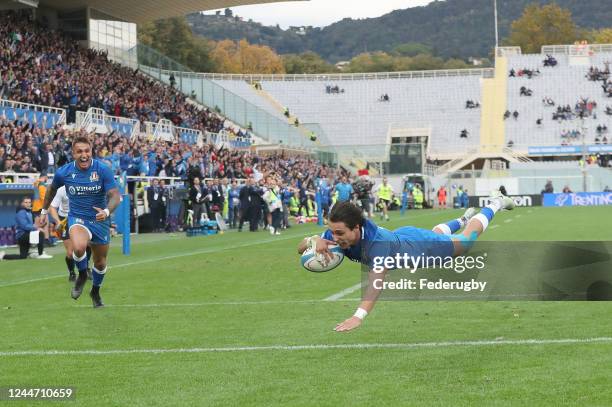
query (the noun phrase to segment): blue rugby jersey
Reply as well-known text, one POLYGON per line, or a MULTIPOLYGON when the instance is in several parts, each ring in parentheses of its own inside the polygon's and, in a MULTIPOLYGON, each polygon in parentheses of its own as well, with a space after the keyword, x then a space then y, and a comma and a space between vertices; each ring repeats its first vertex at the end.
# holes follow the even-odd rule
POLYGON ((111 169, 97 159, 93 159, 89 168, 85 170, 81 170, 74 160, 58 169, 53 178, 53 187, 58 188, 65 185, 70 204, 69 216, 89 220, 95 220, 97 212, 93 207, 97 207, 103 209, 107 207, 107 200, 106 196, 109 191, 117 187, 111 169))
MULTIPOLYGON (((393 257, 406 255, 414 257, 425 256, 438 256, 443 257, 452 256, 454 251, 451 237, 446 235, 438 234, 432 231, 408 226, 399 228, 391 231, 378 226, 370 220, 366 220, 361 228, 361 238, 356 245, 343 250, 344 255, 351 260, 372 267, 375 257, 393 257)), ((328 228, 320 237, 329 240, 333 240, 333 234, 328 228)))

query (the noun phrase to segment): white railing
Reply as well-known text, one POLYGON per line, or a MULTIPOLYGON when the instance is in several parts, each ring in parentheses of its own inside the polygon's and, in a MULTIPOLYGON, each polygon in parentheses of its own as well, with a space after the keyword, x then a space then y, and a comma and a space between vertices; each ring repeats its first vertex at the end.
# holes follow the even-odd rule
MULTIPOLYGON (((17 109, 30 110, 38 112, 55 114, 59 116, 57 122, 52 123, 54 127, 57 124, 66 124, 66 113, 65 109, 58 108, 47 106, 14 101, 4 99, 0 99, 0 107, 8 107, 12 109, 17 109)), ((14 115, 14 120, 18 118, 16 113, 17 112, 13 111, 14 115)))
MULTIPOLYGON (((40 177, 40 173, 17 173, 10 171, 5 172, 0 172, 0 177, 9 177, 13 178, 13 182, 10 184, 31 184, 36 181, 40 177)), ((49 178, 53 174, 48 174, 49 178)))
MULTIPOLYGON (((4 172, 0 172, 0 177, 12 177, 14 181, 9 184, 26 185, 30 185, 34 182, 39 179, 41 173, 24 173, 4 172)), ((154 179, 163 180, 169 181, 169 185, 176 183, 182 183, 185 179, 178 177, 170 177, 148 176, 126 176, 128 181, 147 181, 149 182, 154 179)), ((50 173, 48 175, 49 179, 53 178, 54 174, 50 173)), ((115 175, 115 178, 122 178, 118 175, 115 175)))
POLYGON ((76 114, 75 126, 79 129, 86 128, 88 125, 89 117, 87 113, 88 112, 77 111, 76 114))
POLYGON ((162 139, 161 140, 175 142, 175 136, 173 130, 173 126, 172 122, 166 119, 160 119, 158 123, 150 122, 145 122, 145 131, 148 136, 152 136, 156 140, 162 139))
POLYGON ((138 120, 122 117, 108 115, 105 111, 99 108, 89 108, 87 112, 77 112, 76 117, 76 127, 90 132, 94 132, 102 134, 106 134, 110 133, 115 129, 112 124, 125 124, 131 126, 129 137, 132 138, 139 134, 140 134, 140 123, 138 120))
POLYGON ((443 174, 447 172, 453 167, 460 163, 467 158, 474 155, 478 153, 479 149, 475 148, 476 149, 471 149, 461 154, 461 156, 451 160, 443 165, 438 167, 436 170, 437 171, 437 175, 439 175, 443 174))
POLYGON ((133 138, 140 134, 140 121, 138 120, 123 117, 119 117, 115 116, 105 115, 104 118, 112 123, 118 123, 118 124, 122 125, 124 124, 131 125, 131 131, 129 135, 130 138, 133 138))
POLYGON ((180 136, 186 134, 193 136, 197 145, 200 146, 205 142, 208 137, 205 137, 200 130, 175 126, 170 120, 164 119, 160 119, 157 123, 151 122, 145 122, 145 131, 146 135, 151 136, 156 140, 161 140, 173 142, 182 141, 180 136))
POLYGON ((522 51, 520 47, 516 46, 512 46, 508 47, 497 47, 495 51, 496 51, 496 56, 499 57, 509 56, 516 55, 521 55, 522 51))
POLYGON ((588 56, 592 55, 596 53, 612 53, 612 44, 577 44, 575 45, 546 45, 541 47, 541 54, 564 54, 572 56, 588 56))
POLYGON ((519 151, 513 149, 509 147, 503 147, 502 151, 507 154, 511 155, 514 158, 520 162, 531 162, 532 160, 531 158, 519 151))
POLYGON ((493 77, 494 73, 494 68, 479 68, 476 69, 436 70, 369 73, 339 73, 317 74, 239 74, 205 73, 180 72, 165 70, 161 70, 162 75, 169 75, 173 72, 178 81, 179 75, 183 78, 203 78, 211 80, 235 80, 251 82, 260 81, 332 81, 355 80, 398 79, 423 78, 450 77, 476 76, 487 77, 493 77))
POLYGON ((200 147, 202 146, 204 142, 203 137, 202 131, 194 129, 181 127, 174 127, 175 131, 179 137, 179 140, 182 141, 182 136, 185 135, 190 135, 195 141, 194 145, 195 144, 200 147))

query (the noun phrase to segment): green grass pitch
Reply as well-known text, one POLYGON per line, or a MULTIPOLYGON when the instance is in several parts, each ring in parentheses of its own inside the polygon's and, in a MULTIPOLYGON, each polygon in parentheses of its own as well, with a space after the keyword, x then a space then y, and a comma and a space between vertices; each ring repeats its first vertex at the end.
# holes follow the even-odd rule
MULTIPOLYGON (((297 225, 277 237, 266 233, 231 232, 218 236, 187 238, 182 235, 135 235, 130 258, 121 255, 120 239, 114 239, 102 295, 108 307, 93 310, 86 290, 79 301, 72 300, 61 248, 52 248, 53 260, 0 261, 0 387, 76 387, 76 401, 51 403, 76 406, 378 406, 423 405, 612 406, 612 302, 381 302, 358 330, 340 335, 331 329, 354 312, 359 300, 359 290, 332 301, 326 299, 360 282, 360 266, 347 261, 331 273, 309 273, 301 269, 295 247, 302 237, 322 231, 315 225, 297 225)), ((580 208, 522 208, 498 214, 482 238, 490 240, 609 240, 612 236, 612 207, 580 208)), ((460 210, 408 212, 403 218, 397 214, 381 225, 392 228, 408 225, 429 228, 460 215, 460 210)), ((46 403, 0 401, 0 405, 41 405, 46 403)))

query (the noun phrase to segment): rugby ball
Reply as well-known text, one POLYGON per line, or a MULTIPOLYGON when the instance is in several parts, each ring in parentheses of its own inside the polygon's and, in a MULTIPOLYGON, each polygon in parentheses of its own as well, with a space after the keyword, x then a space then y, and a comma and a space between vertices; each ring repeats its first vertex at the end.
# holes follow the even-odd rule
POLYGON ((329 260, 323 255, 315 253, 313 248, 307 249, 301 256, 301 265, 307 270, 313 272, 327 272, 337 267, 342 261, 344 257, 344 253, 340 247, 336 245, 330 245, 328 248, 332 255, 332 259, 329 260))

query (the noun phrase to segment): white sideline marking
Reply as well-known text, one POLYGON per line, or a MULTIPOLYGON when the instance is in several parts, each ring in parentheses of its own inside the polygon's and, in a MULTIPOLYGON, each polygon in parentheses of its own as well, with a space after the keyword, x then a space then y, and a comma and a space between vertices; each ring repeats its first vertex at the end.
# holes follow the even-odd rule
POLYGON ((499 227, 499 225, 493 225, 488 228, 490 229, 494 229, 499 227))
POLYGON ((0 352, 0 357, 23 356, 51 356, 74 355, 110 355, 145 354, 192 353, 235 352, 264 351, 298 351, 305 350, 366 349, 408 349, 454 347, 471 347, 513 345, 544 345, 567 344, 591 344, 612 343, 612 337, 597 337, 593 338, 542 339, 493 340, 467 341, 426 342, 406 343, 372 343, 336 344, 288 345, 250 346, 227 347, 183 348, 153 349, 125 349, 103 350, 49 350, 45 351, 35 350, 0 352))
POLYGON ((336 301, 347 295, 348 295, 362 288, 362 284, 361 282, 357 284, 356 284, 328 297, 323 300, 324 301, 336 301))
MULTIPOLYGON (((153 308, 176 307, 197 307, 216 306, 233 305, 240 306, 247 305, 290 304, 316 303, 329 301, 328 300, 314 299, 306 299, 304 300, 271 300, 237 301, 220 301, 191 303, 170 303, 126 304, 105 304, 105 308, 111 307, 116 308, 153 308)), ((342 298, 335 301, 345 301, 347 302, 360 300, 360 298, 342 298)), ((91 308, 91 305, 86 305, 76 305, 76 307, 91 308)))
MULTIPOLYGON (((221 247, 213 249, 207 249, 169 256, 147 259, 134 262, 125 263, 114 265, 109 265, 108 268, 113 269, 149 263, 197 255, 212 253, 239 248, 253 246, 298 238, 308 235, 299 234, 296 235, 264 240, 236 245, 232 245, 231 247, 221 247)), ((58 278, 66 278, 65 274, 45 277, 9 283, 0 285, 0 288, 24 284, 58 278)))
MULTIPOLYGON (((251 242, 233 246, 213 249, 207 249, 170 256, 148 259, 140 261, 120 264, 116 265, 109 265, 108 268, 112 269, 148 263, 196 255, 212 253, 238 248, 253 246, 279 241, 281 241, 308 236, 311 234, 307 234, 298 234, 290 236, 285 236, 278 238, 264 240, 255 242, 251 242)), ((56 275, 20 281, 4 284, 0 284, 0 288, 14 286, 53 279, 60 278, 66 278, 65 273, 60 275, 56 275)), ((433 212, 412 217, 406 220, 416 219, 428 216, 440 214, 438 212, 433 212)))

